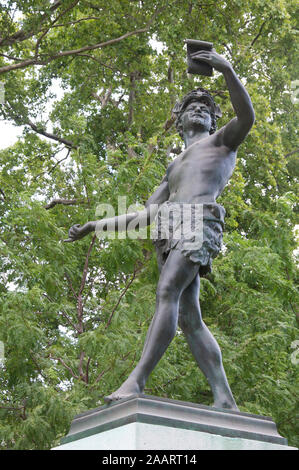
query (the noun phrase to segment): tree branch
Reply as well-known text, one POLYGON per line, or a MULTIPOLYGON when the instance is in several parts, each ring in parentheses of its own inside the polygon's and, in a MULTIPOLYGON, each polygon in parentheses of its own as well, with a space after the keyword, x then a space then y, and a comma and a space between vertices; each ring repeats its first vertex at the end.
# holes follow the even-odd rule
POLYGON ((157 15, 161 10, 158 9, 145 27, 126 33, 118 37, 104 42, 89 46, 85 46, 78 49, 71 50, 59 52, 52 55, 46 55, 42 54, 39 58, 35 56, 27 59, 17 64, 13 64, 1 67, 0 70, 0 75, 8 72, 13 70, 25 68, 31 65, 45 65, 49 63, 58 58, 61 58, 73 55, 78 55, 82 52, 84 52, 101 48, 115 44, 129 37, 137 34, 141 34, 148 31, 152 23, 157 15))
POLYGON ((79 0, 75 0, 69 7, 60 13, 51 23, 48 28, 45 29, 42 33, 42 34, 37 40, 35 48, 35 57, 37 57, 40 44, 43 38, 44 38, 51 28, 58 20, 60 18, 64 15, 70 10, 76 6, 79 2, 79 0))
POLYGON ((83 21, 94 20, 101 20, 101 18, 99 17, 94 16, 90 16, 90 17, 81 18, 81 19, 75 21, 71 21, 63 24, 56 24, 51 27, 55 27, 53 28, 63 27, 65 26, 77 24, 83 21))
MULTIPOLYGON (((121 378, 126 375, 128 370, 131 370, 135 361, 137 352, 136 350, 134 353, 133 359, 130 364, 129 367, 128 366, 120 376, 120 378, 121 378)), ((132 351, 131 351, 127 354, 127 358, 131 353, 132 351)), ((125 359, 124 357, 123 359, 125 359)))
MULTIPOLYGON (((51 380, 45 375, 43 373, 40 366, 39 365, 37 361, 34 356, 34 354, 32 350, 31 349, 29 354, 33 363, 34 363, 39 373, 43 379, 47 382, 51 384, 51 380)), ((54 384, 54 388, 58 393, 59 391, 59 390, 54 384)))
POLYGON ((59 357, 57 358, 51 355, 53 354, 50 353, 49 357, 54 360, 56 360, 62 364, 71 374, 73 378, 78 379, 79 379, 79 375, 78 377, 73 371, 72 368, 65 363, 63 359, 59 357))
POLYGON ((5 409, 11 411, 19 411, 23 408, 21 407, 12 407, 4 406, 0 406, 0 409, 5 409))
MULTIPOLYGON (((97 377, 94 383, 94 384, 98 383, 102 376, 110 370, 112 369, 112 366, 110 366, 110 367, 102 371, 97 377)), ((123 358, 120 359, 124 360, 128 358, 131 354, 134 351, 129 351, 128 353, 121 357, 123 358)), ((132 363, 134 362, 136 354, 136 352, 135 352, 133 361, 132 363)), ((123 374, 122 373, 120 377, 122 377, 123 374)))
POLYGON ((267 21, 271 19, 271 16, 263 22, 260 28, 258 33, 253 40, 250 45, 250 47, 254 47, 253 46, 257 40, 260 36, 266 23, 267 23, 267 21))
POLYGON ((32 122, 29 118, 27 109, 24 106, 21 114, 20 110, 16 111, 13 106, 8 102, 10 101, 5 101, 4 108, 8 115, 5 114, 5 118, 9 117, 9 118, 14 120, 17 125, 22 125, 26 126, 26 125, 30 126, 33 131, 39 134, 63 144, 69 149, 77 149, 78 147, 68 140, 54 134, 48 132, 32 122))
POLYGON ((112 369, 112 366, 111 366, 105 370, 102 371, 97 377, 94 383, 95 383, 95 384, 99 382, 103 375, 112 369))
POLYGON ((138 270, 134 269, 133 275, 129 282, 127 283, 120 296, 118 300, 109 317, 107 324, 105 325, 105 329, 107 329, 111 323, 113 316, 121 301, 123 297, 124 296, 131 285, 136 277, 137 271, 138 270))
POLYGON ((67 278, 69 286, 72 292, 75 299, 76 299, 77 301, 78 297, 72 285, 71 280, 69 276, 65 270, 65 274, 64 272, 66 278, 67 278))
MULTIPOLYGON (((133 35, 140 34, 145 32, 149 30, 149 25, 145 27, 137 30, 126 33, 120 37, 109 40, 102 43, 100 43, 90 46, 85 46, 78 49, 71 50, 67 51, 63 51, 54 55, 50 56, 51 60, 55 59, 56 58, 65 57, 70 55, 74 55, 81 54, 79 53, 105 47, 110 45, 115 44, 133 35)), ((1 70, 0 68, 0 72, 1 74, 1 70)))
POLYGON ((290 152, 284 156, 286 158, 294 154, 299 153, 299 148, 296 149, 290 152))
MULTIPOLYGON (((21 42, 32 37, 39 32, 41 31, 40 27, 39 29, 32 31, 27 32, 23 30, 20 30, 8 37, 4 38, 0 38, 0 46, 10 46, 14 44, 16 42, 21 42)), ((62 4, 61 0, 57 0, 50 8, 51 12, 53 12, 62 4)), ((47 20, 48 16, 45 14, 41 19, 40 26, 47 20)))
POLYGON ((89 258, 93 247, 97 237, 98 236, 94 235, 91 241, 86 258, 84 266, 82 278, 80 287, 79 291, 78 296, 81 295, 85 286, 88 268, 89 258))
POLYGON ((85 383, 86 379, 86 375, 83 370, 83 361, 85 356, 85 352, 81 350, 79 364, 78 369, 79 375, 85 383))
MULTIPOLYGON (((113 71, 114 72, 120 72, 119 70, 106 64, 98 59, 98 58, 93 56, 89 54, 78 54, 77 57, 80 57, 89 58, 95 61, 102 66, 107 68, 113 71)), ((122 72, 123 77, 128 75, 122 72)))
POLYGON ((88 357, 87 363, 86 366, 85 381, 88 385, 89 381, 89 367, 91 359, 91 357, 88 357))
POLYGON ((64 144, 66 147, 70 148, 77 149, 78 147, 68 140, 48 132, 40 128, 35 124, 33 123, 28 119, 27 119, 24 124, 24 125, 28 125, 37 133, 46 137, 64 144))
POLYGON ((67 159, 70 153, 71 149, 70 148, 66 156, 60 160, 56 162, 56 163, 50 170, 46 170, 40 173, 34 177, 34 181, 40 176, 46 173, 49 174, 53 172, 54 170, 59 164, 67 159))
MULTIPOLYGON (((62 315, 72 327, 74 330, 78 332, 78 329, 74 323, 73 325, 73 323, 65 312, 61 309, 61 313, 62 315)), ((53 301, 48 295, 44 293, 43 295, 52 303, 53 303, 53 301)))
POLYGON ((0 409, 5 409, 9 411, 12 411, 20 413, 20 418, 24 420, 26 420, 26 399, 23 400, 23 405, 17 407, 5 406, 0 406, 0 409))
POLYGON ((83 308, 82 293, 84 289, 85 286, 88 269, 89 258, 93 247, 97 237, 95 233, 92 239, 89 247, 85 261, 81 282, 77 297, 78 301, 77 301, 78 323, 78 332, 79 334, 83 333, 84 329, 83 322, 83 308))
POLYGON ((91 93, 91 94, 95 99, 101 103, 102 110, 106 105, 107 105, 110 99, 112 92, 112 86, 111 86, 100 95, 98 95, 94 92, 91 93))

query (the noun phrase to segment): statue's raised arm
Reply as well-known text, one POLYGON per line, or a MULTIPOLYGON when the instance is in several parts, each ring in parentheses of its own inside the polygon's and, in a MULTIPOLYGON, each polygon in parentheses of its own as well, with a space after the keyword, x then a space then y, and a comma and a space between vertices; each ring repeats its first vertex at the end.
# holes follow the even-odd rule
POLYGON ((210 65, 216 70, 223 73, 230 94, 232 105, 237 116, 221 129, 219 133, 222 137, 224 145, 234 150, 243 142, 255 121, 255 115, 251 100, 245 88, 236 74, 231 64, 213 49, 210 51, 200 51, 192 54, 192 59, 203 61, 210 65))

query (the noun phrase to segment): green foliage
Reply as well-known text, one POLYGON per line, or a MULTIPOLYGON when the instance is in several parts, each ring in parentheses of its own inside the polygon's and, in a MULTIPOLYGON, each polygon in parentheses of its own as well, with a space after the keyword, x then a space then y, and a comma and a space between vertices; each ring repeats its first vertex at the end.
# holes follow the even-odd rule
MULTIPOLYGON (((187 76, 183 38, 196 38, 213 42, 218 52, 226 55, 248 88, 256 113, 256 124, 239 151, 237 169, 219 201, 227 210, 224 251, 214 262, 213 273, 201 281, 201 305, 205 321, 219 342, 231 388, 242 411, 272 416, 291 445, 298 446, 298 368, 292 359, 292 344, 298 337, 298 302, 294 228, 298 221, 298 121, 297 104, 291 101, 291 82, 298 79, 298 50, 296 40, 298 9, 296 0, 243 0, 200 2, 194 0, 124 1, 63 1, 63 7, 52 8, 56 2, 11 1, 0 2, 0 79, 5 85, 5 104, 0 106, 1 117, 24 127, 22 138, 12 146, 0 151, 0 297, 0 339, 5 345, 5 361, 0 367, 0 448, 5 449, 50 449, 66 434, 74 415, 96 406, 98 401, 118 387, 137 363, 153 312, 158 271, 150 240, 96 240, 92 246, 90 236, 75 244, 62 244, 70 225, 95 219, 96 205, 109 202, 117 210, 118 196, 127 196, 129 204, 144 203, 160 182, 170 161, 181 144, 174 128, 167 125, 172 107, 177 97, 197 86, 205 86, 215 93, 223 112, 220 126, 234 116, 223 77, 216 72, 212 78, 187 76), (102 43, 139 29, 144 30, 107 46, 69 54, 62 53, 102 43), (9 66, 23 63, 33 57, 38 62, 7 70, 9 66), (153 39, 164 43, 161 52, 155 49, 153 39), (57 87, 65 92, 61 98, 54 95, 57 87), (88 263, 87 278, 83 276, 86 259, 88 263)), ((207 404, 213 402, 209 386, 193 360, 182 333, 178 333, 147 384, 146 393, 207 404)))

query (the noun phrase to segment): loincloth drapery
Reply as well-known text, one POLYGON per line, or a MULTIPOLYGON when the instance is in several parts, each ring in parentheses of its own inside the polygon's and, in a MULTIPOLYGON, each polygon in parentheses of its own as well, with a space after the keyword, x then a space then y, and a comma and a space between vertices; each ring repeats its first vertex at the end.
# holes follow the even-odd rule
POLYGON ((225 210, 221 205, 215 203, 193 204, 189 204, 165 201, 160 207, 156 216, 154 228, 151 237, 156 248, 159 267, 163 266, 171 249, 180 250, 182 254, 193 262, 199 265, 199 272, 201 276, 212 271, 212 259, 216 257, 221 249, 223 234, 225 210))

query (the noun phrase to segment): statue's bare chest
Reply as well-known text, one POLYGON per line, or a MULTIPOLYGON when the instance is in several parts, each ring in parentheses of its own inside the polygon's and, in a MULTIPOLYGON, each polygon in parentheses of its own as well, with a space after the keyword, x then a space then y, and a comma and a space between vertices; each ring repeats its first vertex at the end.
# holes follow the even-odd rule
POLYGON ((236 152, 232 151, 225 146, 216 146, 208 141, 204 143, 197 143, 191 146, 187 149, 178 157, 174 161, 169 167, 167 172, 170 191, 178 190, 182 187, 197 191, 199 184, 201 187, 210 185, 216 190, 222 190, 230 177, 234 168, 236 160, 236 152))

